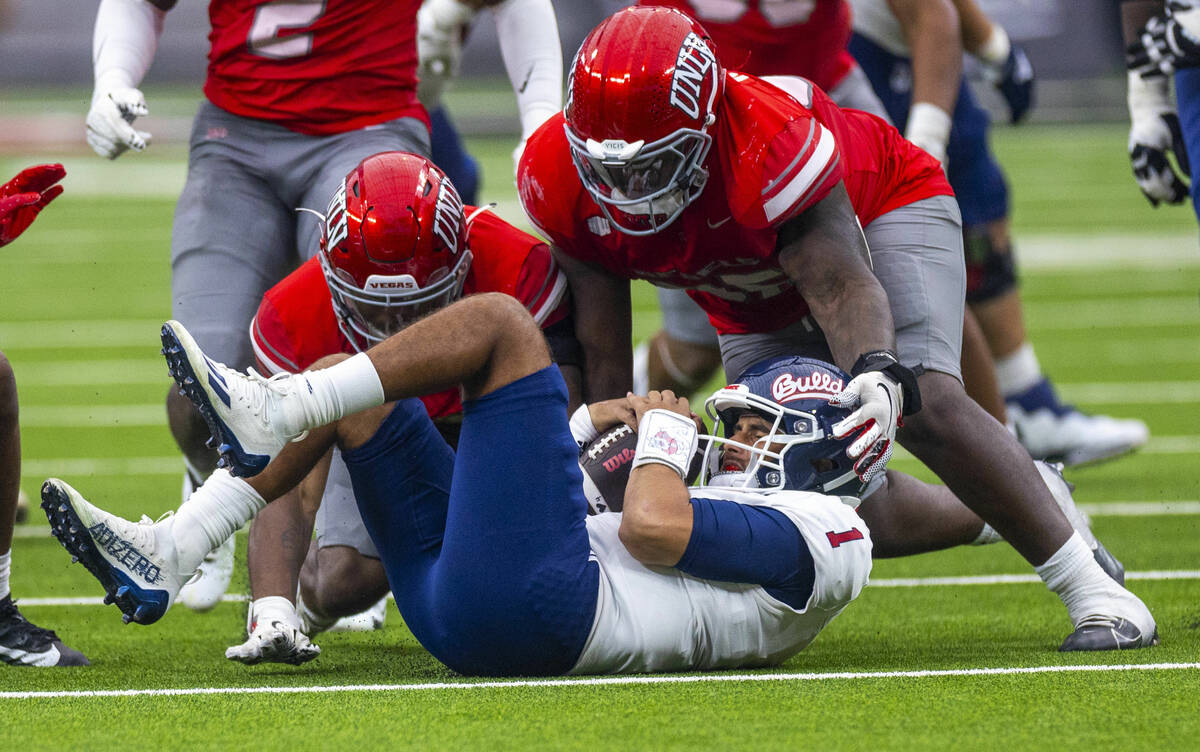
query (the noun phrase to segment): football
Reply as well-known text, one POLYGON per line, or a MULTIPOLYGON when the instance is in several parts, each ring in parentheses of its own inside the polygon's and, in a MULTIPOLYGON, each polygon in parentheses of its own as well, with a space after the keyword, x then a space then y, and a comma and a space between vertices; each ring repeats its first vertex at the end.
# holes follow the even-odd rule
MULTIPOLYGON (((637 445, 637 433, 627 425, 620 424, 603 432, 580 451, 579 464, 583 474, 583 486, 590 514, 622 511, 624 495, 637 445)), ((689 486, 698 477, 704 452, 698 449, 690 467, 687 482, 689 486)))

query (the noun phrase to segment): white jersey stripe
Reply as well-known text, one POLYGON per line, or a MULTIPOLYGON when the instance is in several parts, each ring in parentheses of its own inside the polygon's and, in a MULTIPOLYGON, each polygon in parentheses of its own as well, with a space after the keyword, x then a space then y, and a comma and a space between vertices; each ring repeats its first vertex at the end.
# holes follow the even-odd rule
POLYGON ((820 176, 824 174, 828 164, 835 154, 835 138, 824 126, 820 126, 819 136, 812 155, 797 175, 773 197, 764 203, 764 212, 768 222, 773 222, 787 211, 802 197, 807 195, 820 176))
POLYGON ((560 304, 567 290, 567 281, 561 270, 555 269, 553 285, 549 293, 543 296, 543 302, 535 310, 531 310, 531 314, 536 322, 541 326, 547 318, 560 304))
POLYGON ((819 135, 819 131, 816 130, 816 123, 812 120, 808 121, 809 128, 802 146, 797 151, 795 158, 772 180, 763 188, 761 195, 765 197, 769 193, 782 181, 789 176, 808 152, 809 147, 814 135, 819 135))
POLYGON ((286 371, 295 373, 298 369, 293 365, 290 370, 284 365, 280 364, 277 359, 286 360, 272 348, 268 352, 266 343, 259 330, 256 316, 252 321, 250 327, 250 337, 253 349, 259 362, 267 368, 271 375, 286 371))

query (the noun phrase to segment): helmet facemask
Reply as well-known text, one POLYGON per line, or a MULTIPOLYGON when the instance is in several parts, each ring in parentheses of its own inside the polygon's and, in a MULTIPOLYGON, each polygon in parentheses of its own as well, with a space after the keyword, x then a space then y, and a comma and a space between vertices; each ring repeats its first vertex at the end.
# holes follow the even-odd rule
POLYGON ((829 478, 829 471, 834 470, 833 462, 805 450, 830 438, 829 417, 817 413, 788 408, 733 385, 719 390, 706 401, 705 408, 709 417, 723 426, 725 436, 710 435, 702 437, 706 444, 699 485, 715 486, 757 491, 806 490, 827 493, 845 492, 845 486, 858 480, 851 469, 829 478), (734 440, 738 421, 749 412, 769 423, 769 428, 752 445, 734 440), (749 459, 743 469, 732 469, 721 462, 729 448, 738 448, 747 454, 749 459))
POLYGON ((346 337, 360 351, 384 340, 427 315, 444 307, 460 298, 473 256, 469 250, 464 250, 453 267, 424 287, 419 287, 412 275, 371 275, 366 281, 365 288, 359 288, 349 275, 331 267, 325 255, 319 257, 326 276, 339 326, 346 337))
POLYGON ((647 145, 640 141, 629 143, 622 140, 607 140, 603 142, 578 138, 567 125, 566 130, 572 158, 584 186, 616 228, 628 235, 650 235, 660 231, 672 223, 693 200, 701 194, 707 182, 708 173, 703 165, 712 142, 711 136, 701 130, 683 129, 647 145))

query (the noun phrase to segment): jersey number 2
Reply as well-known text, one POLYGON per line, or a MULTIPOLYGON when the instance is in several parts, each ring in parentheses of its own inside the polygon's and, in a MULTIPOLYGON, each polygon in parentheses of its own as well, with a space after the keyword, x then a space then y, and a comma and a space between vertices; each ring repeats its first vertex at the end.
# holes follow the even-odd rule
POLYGON ((280 37, 281 32, 301 29, 310 25, 322 15, 325 9, 325 0, 281 0, 258 6, 247 41, 249 50, 256 55, 273 59, 286 59, 306 56, 312 51, 313 33, 290 34, 285 37, 280 37))
POLYGON ((838 548, 843 543, 860 540, 864 540, 864 534, 856 528, 852 528, 842 532, 828 531, 826 534, 832 548, 838 548))

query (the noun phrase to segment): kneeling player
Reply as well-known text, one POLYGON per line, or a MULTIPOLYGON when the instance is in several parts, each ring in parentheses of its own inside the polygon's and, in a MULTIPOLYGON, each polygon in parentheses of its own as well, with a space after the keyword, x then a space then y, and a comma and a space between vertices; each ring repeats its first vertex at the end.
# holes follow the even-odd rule
MULTIPOLYGON (((260 369, 265 374, 300 372, 328 354, 360 352, 425 315, 465 295, 504 291, 524 303, 549 340, 551 351, 569 385, 580 380, 571 352, 575 348, 565 280, 544 244, 485 210, 462 205, 452 184, 439 168, 417 155, 389 151, 369 157, 351 171, 330 200, 319 254, 266 293, 249 330, 260 369)), ((257 518, 251 528, 248 556, 252 597, 245 643, 225 651, 228 658, 249 663, 270 660, 297 663, 315 657, 319 650, 307 641, 318 631, 381 600, 390 587, 378 552, 363 524, 345 463, 336 448, 299 486, 257 518), (310 548, 309 539, 315 523, 316 543, 310 548), (302 602, 296 604, 297 584, 302 602)), ((462 412, 457 389, 421 397, 426 411, 451 447, 455 447, 462 412)), ((382 620, 382 607, 372 619, 382 620)))
MULTIPOLYGON (((61 481, 47 481, 42 500, 58 536, 104 585, 128 619, 150 624, 167 611, 180 585, 205 552, 291 486, 335 441, 343 452, 366 525, 381 554, 402 615, 414 634, 438 659, 462 673, 495 675, 655 671, 777 664, 803 647, 863 588, 870 568, 870 536, 860 517, 838 498, 794 489, 793 469, 804 465, 803 446, 829 424, 815 415, 792 414, 779 403, 763 399, 781 429, 801 431, 762 442, 789 444, 775 473, 780 489, 687 488, 682 476, 698 440, 687 402, 667 393, 630 398, 641 436, 621 515, 588 517, 566 412, 567 393, 538 327, 522 305, 508 295, 486 294, 464 299, 410 326, 368 351, 317 371, 267 380, 245 376, 209 361, 179 324, 164 326, 164 350, 180 385, 200 406, 224 444, 223 454, 246 482, 220 470, 171 518, 154 524, 133 524, 94 508, 61 481), (420 401, 408 398, 442 389, 461 383, 464 413, 457 458, 438 434, 420 401)), ((784 370, 777 377, 797 383, 804 377, 784 370)))

